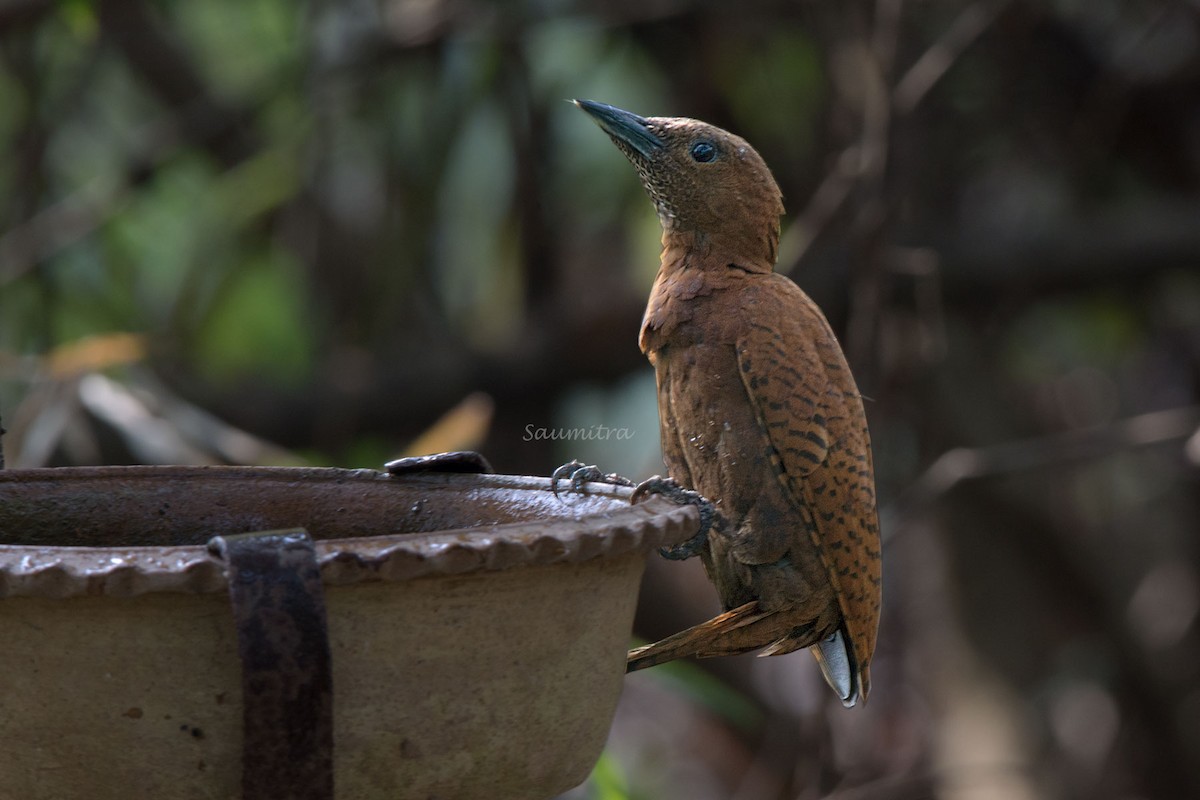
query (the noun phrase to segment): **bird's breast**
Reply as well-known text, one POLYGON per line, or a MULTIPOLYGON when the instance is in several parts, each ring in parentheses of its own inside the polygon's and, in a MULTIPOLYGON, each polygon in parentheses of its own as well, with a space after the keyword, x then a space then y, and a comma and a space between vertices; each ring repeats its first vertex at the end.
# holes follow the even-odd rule
POLYGON ((737 371, 736 351, 730 343, 685 336, 650 353, 658 378, 660 422, 665 460, 670 474, 678 480, 686 480, 691 487, 718 502, 727 515, 737 516, 760 494, 759 481, 771 469, 767 456, 767 444, 737 371))

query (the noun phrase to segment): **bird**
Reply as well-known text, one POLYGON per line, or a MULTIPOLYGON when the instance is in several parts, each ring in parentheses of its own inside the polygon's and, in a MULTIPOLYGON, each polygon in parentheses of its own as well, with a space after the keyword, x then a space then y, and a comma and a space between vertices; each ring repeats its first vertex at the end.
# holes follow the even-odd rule
POLYGON ((679 117, 645 117, 596 101, 575 100, 632 164, 655 207, 663 229, 661 258, 640 329, 639 346, 655 369, 663 460, 671 480, 713 502, 718 519, 694 546, 726 611, 713 619, 628 653, 627 672, 681 658, 726 656, 761 650, 760 655, 779 655, 809 647, 827 683, 847 708, 867 698, 881 608, 881 553, 871 446, 863 400, 834 332, 818 306, 789 278, 775 271, 783 210, 781 191, 765 161, 743 138, 699 120, 679 117))

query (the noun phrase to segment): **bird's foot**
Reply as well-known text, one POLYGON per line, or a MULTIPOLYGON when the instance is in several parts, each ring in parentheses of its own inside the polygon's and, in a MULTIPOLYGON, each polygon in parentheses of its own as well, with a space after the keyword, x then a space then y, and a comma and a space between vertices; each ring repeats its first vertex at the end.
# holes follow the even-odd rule
POLYGON ((555 496, 559 496, 559 483, 563 480, 569 478, 569 490, 575 492, 582 492, 583 484, 590 482, 605 483, 618 486, 634 486, 633 482, 615 473, 603 473, 596 465, 586 465, 577 460, 573 460, 555 469, 551 476, 551 489, 555 496))
POLYGON ((700 554, 707 542, 709 531, 713 528, 718 516, 715 505, 709 500, 699 493, 682 487, 674 479, 655 476, 637 485, 631 497, 631 503, 639 503, 650 495, 660 495, 680 505, 696 505, 700 513, 700 526, 698 532, 688 540, 678 545, 660 548, 659 552, 662 557, 671 560, 684 560, 700 554))

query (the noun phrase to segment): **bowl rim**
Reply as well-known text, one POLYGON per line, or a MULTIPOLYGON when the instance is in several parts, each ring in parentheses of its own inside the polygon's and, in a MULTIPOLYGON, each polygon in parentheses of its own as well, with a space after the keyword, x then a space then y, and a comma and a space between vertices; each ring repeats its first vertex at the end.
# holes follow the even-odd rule
MULTIPOLYGON (((373 581, 401 581, 440 575, 462 576, 474 573, 611 558, 635 553, 643 556, 655 547, 680 543, 697 531, 700 517, 694 506, 681 506, 655 495, 630 506, 631 487, 588 482, 580 493, 559 491, 562 503, 587 502, 587 514, 427 532, 316 540, 314 545, 325 586, 373 581)), ((227 591, 224 562, 204 545, 106 547, 0 544, 0 598, 17 596, 62 598, 89 595, 124 597, 156 592, 206 593, 227 591)), ((120 480, 151 483, 192 479, 369 482, 418 484, 430 491, 466 491, 475 490, 550 493, 549 478, 499 474, 420 473, 395 477, 377 470, 320 467, 163 466, 122 466, 0 470, 0 503, 5 484, 49 482, 120 480)))

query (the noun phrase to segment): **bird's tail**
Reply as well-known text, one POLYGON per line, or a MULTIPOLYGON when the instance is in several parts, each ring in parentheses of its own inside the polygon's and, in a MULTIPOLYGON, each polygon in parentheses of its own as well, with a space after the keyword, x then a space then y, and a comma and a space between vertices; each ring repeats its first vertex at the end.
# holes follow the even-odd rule
POLYGON ((685 657, 703 658, 741 654, 761 648, 764 641, 762 632, 757 630, 755 623, 773 616, 768 612, 761 611, 756 601, 752 601, 704 622, 654 643, 630 650, 627 656, 627 673, 685 657))
POLYGON ((845 707, 853 707, 861 695, 865 699, 865 693, 859 671, 855 668, 853 656, 847 640, 839 629, 810 648, 827 683, 835 690, 845 707))
POLYGON ((825 679, 838 695, 845 707, 853 707, 860 698, 865 701, 869 688, 869 671, 857 665, 847 638, 841 628, 815 642, 811 638, 795 635, 798 629, 791 627, 789 636, 779 629, 780 620, 773 613, 761 610, 757 602, 753 601, 654 643, 630 650, 627 655, 626 673, 687 657, 702 658, 735 655, 762 649, 761 656, 781 655, 808 645, 825 679), (771 642, 764 649, 764 641, 771 642))

